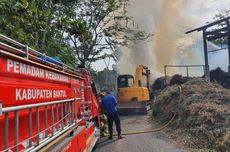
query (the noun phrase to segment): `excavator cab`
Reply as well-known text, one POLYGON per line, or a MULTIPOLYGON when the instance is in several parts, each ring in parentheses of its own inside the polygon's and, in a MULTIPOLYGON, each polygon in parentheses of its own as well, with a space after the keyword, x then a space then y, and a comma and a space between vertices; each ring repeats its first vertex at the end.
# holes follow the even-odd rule
POLYGON ((132 87, 134 83, 134 77, 131 75, 119 75, 117 79, 117 84, 118 88, 132 87))

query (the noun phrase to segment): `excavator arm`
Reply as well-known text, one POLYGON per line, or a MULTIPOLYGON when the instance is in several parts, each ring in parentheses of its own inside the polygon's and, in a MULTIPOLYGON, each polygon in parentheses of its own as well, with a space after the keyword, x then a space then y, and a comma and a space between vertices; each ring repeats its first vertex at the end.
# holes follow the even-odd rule
POLYGON ((149 90, 150 92, 150 88, 152 87, 150 87, 151 81, 150 83, 151 78, 150 75, 150 71, 147 67, 143 65, 139 65, 136 69, 134 83, 134 85, 132 86, 137 87, 147 87, 149 90), (143 82, 141 81, 143 76, 146 76, 146 86, 142 86, 144 85, 140 82, 143 82))

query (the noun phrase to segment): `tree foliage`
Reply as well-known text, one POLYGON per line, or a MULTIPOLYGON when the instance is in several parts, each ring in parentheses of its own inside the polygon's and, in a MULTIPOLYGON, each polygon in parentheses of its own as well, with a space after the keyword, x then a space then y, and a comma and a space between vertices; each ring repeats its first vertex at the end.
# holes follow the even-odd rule
POLYGON ((133 41, 142 39, 143 41, 152 35, 139 30, 136 28, 132 18, 127 15, 126 7, 128 6, 128 0, 0 0, 0 33, 8 36, 24 44, 26 44, 42 52, 47 52, 48 55, 62 59, 66 63, 74 67, 76 64, 80 64, 90 66, 92 62, 109 57, 113 57, 115 61, 116 59, 117 46, 122 45, 128 46, 133 41))
POLYGON ((83 65, 89 65, 93 62, 97 60, 103 59, 107 57, 112 57, 116 60, 114 53, 116 52, 116 45, 129 45, 129 42, 134 41, 138 39, 146 39, 151 36, 151 35, 137 29, 132 26, 128 23, 133 21, 131 17, 127 16, 126 8, 128 4, 128 0, 81 0, 78 4, 77 16, 74 17, 78 19, 72 21, 70 27, 67 31, 76 51, 78 58, 83 65))
POLYGON ((62 15, 63 9, 70 5, 66 3, 62 4, 56 2, 51 0, 18 0, 20 1, 12 0, 2 0, 0 3, 0 33, 8 36, 24 44, 26 44, 42 52, 46 52, 49 56, 57 57, 61 59, 66 63, 73 66, 77 63, 75 57, 73 50, 66 40, 64 39, 63 32, 58 29, 56 21, 62 15))
POLYGON ((0 22, 1 28, 1 33, 5 34, 17 39, 19 41, 26 44, 29 44, 35 47, 38 47, 39 43, 39 35, 46 29, 50 27, 48 22, 53 18, 49 9, 43 9, 45 10, 38 9, 38 5, 35 0, 28 2, 25 0, 21 0, 17 2, 12 0, 2 0, 0 3, 0 12, 1 18, 0 22))

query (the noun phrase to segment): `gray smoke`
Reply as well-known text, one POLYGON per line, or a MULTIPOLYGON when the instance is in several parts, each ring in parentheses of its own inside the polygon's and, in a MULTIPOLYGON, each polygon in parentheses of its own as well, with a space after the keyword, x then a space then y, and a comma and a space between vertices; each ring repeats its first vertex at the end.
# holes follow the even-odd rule
MULTIPOLYGON (((169 64, 175 64, 179 63, 190 64, 202 64, 202 50, 198 50, 194 46, 194 44, 200 36, 197 34, 185 35, 184 33, 188 30, 200 24, 199 20, 191 16, 190 14, 192 10, 198 10, 206 0, 149 0, 131 0, 130 8, 128 9, 129 15, 133 16, 138 25, 139 28, 143 29, 147 32, 155 34, 152 40, 147 42, 139 41, 133 44, 131 48, 121 48, 122 52, 121 58, 118 64, 118 70, 122 73, 129 73, 133 74, 135 67, 141 64, 148 66, 151 70, 153 74, 153 78, 163 73, 164 65, 169 64)), ((170 73, 175 74, 180 69, 171 69, 170 73)))

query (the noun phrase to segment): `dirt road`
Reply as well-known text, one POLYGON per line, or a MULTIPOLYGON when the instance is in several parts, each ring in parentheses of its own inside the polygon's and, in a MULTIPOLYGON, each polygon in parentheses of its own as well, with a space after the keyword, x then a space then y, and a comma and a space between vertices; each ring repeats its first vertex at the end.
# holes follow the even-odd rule
MULTIPOLYGON (((136 135, 132 135, 124 136, 125 138, 118 140, 115 136, 113 140, 109 140, 105 137, 100 139, 97 144, 94 150, 94 152, 106 152, 110 151, 115 152, 164 152, 186 152, 186 150, 176 148, 175 145, 176 145, 173 141, 168 138, 166 134, 162 131, 161 132, 153 133, 142 134, 136 135)), ((146 130, 152 129, 157 127, 157 126, 151 119, 151 115, 149 114, 150 115, 141 116, 137 116, 121 117, 121 121, 122 127, 123 132, 137 131, 146 130)), ((115 131, 115 127, 114 125, 114 129, 115 131)))

